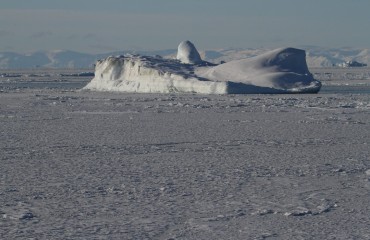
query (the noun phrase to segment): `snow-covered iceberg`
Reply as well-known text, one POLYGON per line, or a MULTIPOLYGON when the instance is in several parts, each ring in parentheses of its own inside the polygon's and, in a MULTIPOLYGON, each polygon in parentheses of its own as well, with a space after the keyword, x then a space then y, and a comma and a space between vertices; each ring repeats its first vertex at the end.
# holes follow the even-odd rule
POLYGON ((99 91, 110 91, 152 93, 170 93, 174 92, 185 93, 214 94, 241 94, 264 93, 317 93, 321 87, 321 83, 313 78, 307 67, 304 50, 289 48, 279 49, 251 58, 233 61, 216 66, 201 60, 199 53, 191 42, 186 41, 179 44, 177 59, 167 59, 156 57, 133 55, 110 57, 96 62, 95 77, 84 89, 99 91))

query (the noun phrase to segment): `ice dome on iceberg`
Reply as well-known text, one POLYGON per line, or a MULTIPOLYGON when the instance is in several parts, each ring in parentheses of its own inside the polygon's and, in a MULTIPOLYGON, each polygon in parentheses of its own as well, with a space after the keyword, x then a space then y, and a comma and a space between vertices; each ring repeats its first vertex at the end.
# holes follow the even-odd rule
POLYGON ((248 93, 251 85, 260 89, 253 88, 261 93, 314 93, 319 91, 321 87, 321 83, 313 78, 313 75, 309 72, 306 61, 306 55, 304 50, 292 48, 280 48, 255 57, 239 60, 232 61, 212 68, 198 70, 197 75, 212 81, 228 81, 233 83, 231 86, 239 88, 230 91, 240 93, 248 93))
POLYGON ((178 60, 156 57, 133 55, 110 57, 96 62, 95 76, 84 89, 96 91, 108 91, 154 93, 188 93, 211 94, 239 94, 280 93, 317 93, 321 87, 321 83, 313 78, 307 67, 304 50, 292 48, 283 48, 268 52, 262 55, 251 58, 233 61, 215 66, 202 61, 195 47, 188 40, 179 44, 178 60))
POLYGON ((197 64, 202 63, 202 60, 199 53, 193 43, 189 41, 184 41, 180 43, 178 47, 177 57, 175 57, 183 63, 188 64, 197 64))

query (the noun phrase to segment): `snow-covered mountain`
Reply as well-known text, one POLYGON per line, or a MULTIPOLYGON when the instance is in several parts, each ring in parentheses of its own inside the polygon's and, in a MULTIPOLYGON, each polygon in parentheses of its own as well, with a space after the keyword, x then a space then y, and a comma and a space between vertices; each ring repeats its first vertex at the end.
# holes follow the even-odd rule
POLYGON ((310 46, 302 48, 306 50, 307 56, 307 62, 310 67, 329 67, 334 65, 337 66, 346 62, 353 61, 370 65, 370 49, 350 48, 343 48, 339 49, 335 48, 326 48, 310 46))
MULTIPOLYGON (((327 48, 312 46, 304 46, 300 48, 306 51, 306 60, 309 67, 324 67, 339 66, 339 65, 349 61, 355 61, 369 65, 370 65, 370 49, 350 48, 327 48)), ((227 62, 233 60, 248 58, 256 56, 268 51, 273 50, 272 48, 260 48, 258 49, 234 49, 211 51, 205 51, 201 52, 201 55, 205 60, 213 62, 218 63, 222 61, 227 62)))
POLYGON ((12 69, 35 68, 41 67, 48 68, 72 68, 89 67, 95 61, 97 57, 92 55, 71 51, 41 51, 30 53, 23 53, 25 54, 10 52, 4 52, 0 53, 0 69, 12 69))
POLYGON ((174 50, 148 51, 142 51, 138 52, 134 51, 127 51, 113 52, 101 54, 94 54, 82 53, 73 51, 65 50, 57 50, 53 51, 40 51, 29 53, 1 52, 0 53, 0 69, 18 69, 41 68, 92 68, 97 61, 97 60, 111 56, 121 55, 129 53, 135 53, 143 55, 169 55, 176 51, 174 50))
MULTIPOLYGON (((102 54, 89 54, 66 50, 48 51, 39 51, 31 53, 0 52, 0 69, 42 68, 90 68, 95 64, 97 60, 112 56, 127 54, 127 53, 153 56, 158 55, 169 58, 176 58, 177 49, 167 49, 169 50, 151 51, 128 51, 113 52, 102 54)), ((300 48, 306 51, 306 59, 309 67, 328 67, 350 61, 355 61, 370 65, 370 49, 350 48, 327 48, 312 46, 302 46, 300 48)), ((228 49, 204 50, 199 52, 202 59, 214 63, 226 62, 253 57, 274 49, 272 48, 261 48, 253 49, 249 48, 247 49, 228 49)))

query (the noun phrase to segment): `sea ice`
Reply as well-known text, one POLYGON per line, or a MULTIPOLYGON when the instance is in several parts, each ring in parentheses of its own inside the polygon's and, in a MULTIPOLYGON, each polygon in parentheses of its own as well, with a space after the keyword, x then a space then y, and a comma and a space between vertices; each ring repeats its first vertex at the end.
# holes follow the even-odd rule
MULTIPOLYGON (((370 99, 368 94, 332 94, 320 93, 316 95, 246 95, 140 94, 75 91, 70 88, 70 81, 81 81, 82 77, 62 76, 57 72, 76 73, 80 70, 33 69, 32 71, 15 70, 12 74, 37 74, 37 77, 14 78, 23 82, 34 81, 38 88, 16 88, 7 83, 0 86, 0 128, 0 160, 0 239, 106 239, 176 239, 369 239, 370 233, 369 197, 370 193, 369 130, 370 99), (40 87, 40 79, 48 83, 49 88, 40 87), (50 88, 55 80, 63 88, 50 88)), ((190 69, 183 67, 184 73, 191 75, 190 69)), ((157 61, 158 65, 169 63, 157 61)), ((155 62, 147 60, 149 65, 155 62)))
POLYGON ((178 48, 177 60, 154 57, 134 55, 111 57, 98 61, 95 70, 95 77, 84 89, 99 91, 111 91, 153 93, 169 93, 174 92, 208 94, 286 93, 317 93, 321 87, 321 83, 313 78, 307 67, 304 50, 289 48, 278 49, 253 58, 233 61, 216 66, 209 64, 201 59, 194 45, 188 41, 183 41, 178 48))

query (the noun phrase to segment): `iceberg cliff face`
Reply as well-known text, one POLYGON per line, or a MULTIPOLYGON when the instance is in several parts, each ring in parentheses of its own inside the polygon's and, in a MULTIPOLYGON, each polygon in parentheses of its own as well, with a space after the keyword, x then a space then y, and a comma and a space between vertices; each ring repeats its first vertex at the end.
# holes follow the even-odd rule
POLYGON ((177 60, 157 57, 137 56, 132 55, 112 57, 96 62, 95 77, 84 89, 99 91, 111 91, 153 93, 170 93, 174 92, 208 94, 236 94, 281 93, 317 93, 320 89, 321 83, 313 78, 307 67, 305 56, 305 51, 291 48, 278 49, 256 57, 230 62, 216 66, 211 66, 202 61, 194 45, 187 41, 180 44, 177 60))
POLYGON ((172 93, 176 92, 208 94, 222 94, 227 92, 227 84, 223 82, 208 81, 200 78, 194 74, 194 65, 183 64, 176 60, 158 58, 156 57, 134 56, 119 56, 117 57, 111 57, 97 62, 95 70, 95 77, 84 89, 99 91, 114 91, 127 92, 150 93, 172 93))

